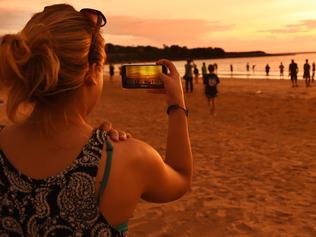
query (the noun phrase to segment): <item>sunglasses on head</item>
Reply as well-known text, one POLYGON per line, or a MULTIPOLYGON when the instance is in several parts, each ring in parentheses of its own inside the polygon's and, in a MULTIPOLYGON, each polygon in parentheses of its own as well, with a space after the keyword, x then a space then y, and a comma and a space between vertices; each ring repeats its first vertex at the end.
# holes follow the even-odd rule
POLYGON ((94 9, 85 8, 80 10, 81 14, 82 13, 93 20, 93 18, 91 17, 95 16, 97 17, 96 26, 94 31, 92 35, 91 44, 89 54, 89 58, 88 58, 90 65, 99 61, 99 54, 97 48, 97 43, 96 45, 97 39, 97 34, 99 31, 101 27, 105 25, 107 21, 105 16, 104 16, 102 12, 99 11, 94 9))

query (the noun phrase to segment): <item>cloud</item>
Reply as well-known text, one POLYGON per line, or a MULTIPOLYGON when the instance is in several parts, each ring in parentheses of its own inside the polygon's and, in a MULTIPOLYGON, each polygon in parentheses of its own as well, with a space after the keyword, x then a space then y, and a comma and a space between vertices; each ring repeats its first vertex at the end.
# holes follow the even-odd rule
POLYGON ((142 39, 149 42, 170 43, 174 42, 178 44, 183 44, 194 41, 199 41, 203 38, 207 37, 210 33, 224 31, 228 31, 234 29, 234 24, 221 24, 220 22, 203 20, 201 19, 144 19, 139 17, 125 16, 109 16, 106 32, 111 35, 117 37, 127 37, 137 39, 142 39))
POLYGON ((275 33, 284 34, 292 34, 296 33, 309 32, 315 29, 316 29, 316 20, 304 20, 297 24, 290 24, 285 26, 284 28, 277 29, 263 30, 258 32, 261 32, 275 33))

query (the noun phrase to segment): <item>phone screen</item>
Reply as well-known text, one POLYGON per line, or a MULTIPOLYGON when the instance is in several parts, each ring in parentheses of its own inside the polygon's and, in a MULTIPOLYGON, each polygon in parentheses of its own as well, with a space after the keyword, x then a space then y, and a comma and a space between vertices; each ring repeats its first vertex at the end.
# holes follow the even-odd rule
POLYGON ((164 66, 160 65, 123 65, 122 68, 122 82, 123 88, 148 88, 152 89, 157 88, 164 88, 163 83, 160 78, 160 73, 166 73, 166 69, 164 66))

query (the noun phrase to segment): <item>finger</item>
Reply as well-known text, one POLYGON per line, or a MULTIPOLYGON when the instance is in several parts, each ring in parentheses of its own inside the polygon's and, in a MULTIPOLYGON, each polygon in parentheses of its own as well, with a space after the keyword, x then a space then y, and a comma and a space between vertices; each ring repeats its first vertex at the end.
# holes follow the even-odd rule
POLYGON ((113 129, 112 129, 106 134, 110 136, 111 140, 115 141, 115 142, 119 141, 119 134, 117 130, 113 129))
POLYGON ((170 61, 166 59, 163 59, 159 60, 155 63, 159 65, 164 65, 168 67, 169 70, 171 75, 177 74, 178 73, 176 68, 174 64, 170 61))
POLYGON ((105 120, 99 127, 100 128, 107 132, 111 130, 112 128, 112 123, 108 121, 105 120))
POLYGON ((119 140, 125 141, 126 139, 127 141, 127 134, 123 131, 119 131, 119 140))

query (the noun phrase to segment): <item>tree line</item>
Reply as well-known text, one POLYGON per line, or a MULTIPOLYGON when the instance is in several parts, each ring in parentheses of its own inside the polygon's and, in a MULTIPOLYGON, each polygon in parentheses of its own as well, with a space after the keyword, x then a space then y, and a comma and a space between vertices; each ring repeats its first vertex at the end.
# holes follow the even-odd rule
POLYGON ((151 46, 126 46, 116 45, 109 43, 104 47, 107 53, 107 63, 145 62, 154 61, 162 58, 166 58, 172 60, 200 59, 224 58, 235 57, 251 57, 266 56, 270 55, 262 51, 238 52, 225 52, 224 49, 216 47, 215 48, 211 47, 201 48, 203 47, 195 48, 188 48, 185 46, 172 45, 170 46, 164 45, 163 48, 159 48, 151 46))

